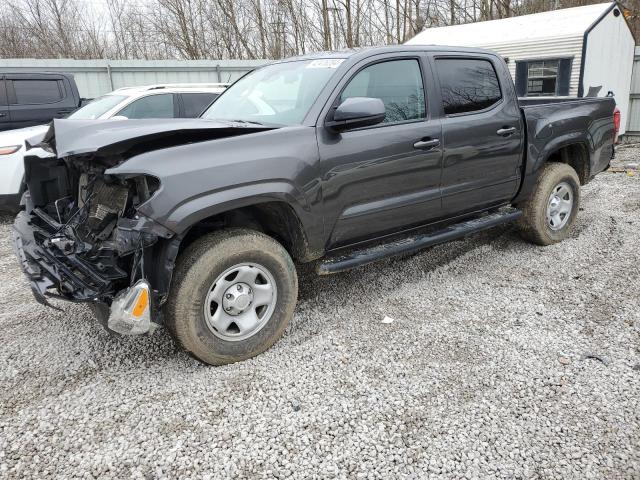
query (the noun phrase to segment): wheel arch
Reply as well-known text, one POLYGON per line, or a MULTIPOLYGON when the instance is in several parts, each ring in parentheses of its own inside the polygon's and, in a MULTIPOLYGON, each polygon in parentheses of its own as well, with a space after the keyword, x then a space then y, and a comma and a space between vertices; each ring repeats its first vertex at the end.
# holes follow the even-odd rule
POLYGON ((309 233, 304 227, 303 221, 297 208, 284 198, 264 196, 234 203, 230 208, 223 209, 207 216, 201 216, 186 229, 181 236, 180 251, 202 235, 218 230, 228 228, 249 228, 265 233, 281 243, 294 259, 301 262, 307 262, 320 257, 323 253, 313 249, 309 241, 309 233))
POLYGON ((527 151, 524 178, 519 191, 512 202, 517 205, 525 201, 530 195, 545 165, 552 162, 566 163, 577 171, 581 185, 587 184, 591 178, 591 168, 594 151, 590 138, 585 132, 574 132, 554 138, 543 146, 536 141, 529 145, 527 151))
POLYGON ((585 185, 589 182, 591 173, 591 165, 588 145, 583 141, 576 141, 563 144, 548 152, 545 159, 544 164, 554 162, 567 164, 575 170, 578 175, 581 185, 585 185))

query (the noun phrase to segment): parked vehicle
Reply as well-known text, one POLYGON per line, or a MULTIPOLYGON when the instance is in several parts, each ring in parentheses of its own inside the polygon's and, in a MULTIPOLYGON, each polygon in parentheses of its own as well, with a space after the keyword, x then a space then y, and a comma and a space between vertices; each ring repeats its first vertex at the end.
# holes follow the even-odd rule
POLYGON ((211 365, 245 360, 269 348, 281 335, 293 315, 299 289, 295 262, 316 262, 319 274, 338 272, 393 255, 405 254, 508 222, 518 222, 524 238, 542 246, 559 242, 569 234, 579 209, 580 188, 608 166, 613 150, 615 101, 608 97, 520 105, 505 62, 495 54, 479 49, 397 46, 303 56, 260 67, 234 84, 199 119, 170 121, 92 122, 57 120, 41 141, 55 156, 45 159, 26 156, 26 208, 15 220, 14 234, 17 253, 37 299, 46 305, 48 296, 90 303, 109 329, 125 334, 150 332, 158 325, 166 325, 180 344, 195 357, 211 365))
POLYGON ((64 117, 80 107, 82 102, 73 75, 61 73, 0 73, 0 131, 28 127, 47 123, 56 118, 64 117))
MULTIPOLYGON (((114 118, 124 119, 163 118, 191 118, 198 117, 217 97, 229 84, 166 84, 121 88, 92 101, 69 115, 68 119, 81 119, 88 120, 114 118)), ((25 186, 23 178, 24 170, 24 159, 27 138, 43 134, 49 129, 48 125, 37 126, 0 133, 0 210, 14 211, 18 209, 19 201, 25 186)), ((42 155, 47 152, 38 151, 42 155)))

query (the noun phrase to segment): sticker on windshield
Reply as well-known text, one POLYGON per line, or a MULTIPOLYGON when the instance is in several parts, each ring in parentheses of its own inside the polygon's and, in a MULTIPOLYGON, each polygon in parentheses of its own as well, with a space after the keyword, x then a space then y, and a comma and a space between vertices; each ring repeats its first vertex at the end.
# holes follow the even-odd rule
POLYGON ((345 59, 331 58, 322 59, 311 61, 305 68, 331 68, 336 69, 345 59))

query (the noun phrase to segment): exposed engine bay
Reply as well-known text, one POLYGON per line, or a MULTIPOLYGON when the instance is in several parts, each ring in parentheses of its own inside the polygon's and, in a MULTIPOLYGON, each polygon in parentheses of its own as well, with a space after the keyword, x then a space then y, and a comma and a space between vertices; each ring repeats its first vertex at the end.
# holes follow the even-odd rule
POLYGON ((195 119, 164 121, 89 121, 55 120, 47 133, 27 142, 28 149, 38 147, 49 153, 48 157, 25 155, 25 179, 27 187, 23 200, 25 210, 19 213, 14 224, 14 242, 18 256, 38 301, 49 306, 48 297, 55 297, 78 302, 92 302, 111 314, 101 320, 112 330, 125 334, 150 332, 154 323, 162 323, 160 308, 167 298, 174 265, 181 239, 175 233, 139 212, 140 207, 151 199, 161 186, 160 179, 148 174, 115 174, 110 172, 132 157, 152 150, 263 131, 270 128, 210 122, 195 119))
MULTIPOLYGON (((16 229, 20 234, 18 241, 23 266, 30 276, 36 298, 47 305, 46 296, 62 297, 67 300, 100 302, 109 307, 117 298, 118 292, 130 290, 140 282, 145 282, 148 274, 145 267, 145 250, 153 246, 160 238, 170 238, 172 233, 156 224, 151 228, 143 226, 154 222, 141 218, 136 210, 138 206, 147 201, 159 186, 159 181, 153 177, 142 175, 131 178, 121 178, 105 174, 105 164, 88 162, 82 159, 68 159, 25 157, 25 177, 27 182, 26 211, 21 213, 16 221, 16 229)), ((143 289, 147 308, 143 313, 150 317, 151 306, 163 301, 164 292, 152 292, 148 283, 143 289)))

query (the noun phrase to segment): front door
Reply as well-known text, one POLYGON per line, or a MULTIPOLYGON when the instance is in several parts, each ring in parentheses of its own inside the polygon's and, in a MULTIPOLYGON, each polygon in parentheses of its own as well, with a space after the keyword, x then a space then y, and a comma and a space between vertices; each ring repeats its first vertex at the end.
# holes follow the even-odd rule
POLYGON ((508 72, 498 65, 494 65, 495 57, 488 55, 480 58, 458 57, 436 58, 434 63, 439 82, 443 117, 442 122, 444 151, 443 155, 442 188, 443 215, 450 216, 505 203, 513 197, 519 184, 519 171, 522 158, 522 138, 520 114, 508 72))
POLYGON ((425 223, 441 214, 439 186, 442 154, 440 146, 441 127, 439 119, 431 119, 426 107, 425 96, 425 79, 432 79, 422 58, 408 55, 404 56, 383 57, 375 61, 368 61, 353 68, 331 105, 336 106, 349 97, 370 97, 382 99, 386 109, 386 117, 383 124, 336 133, 321 126, 318 130, 318 140, 323 182, 322 186, 325 209, 325 229, 329 236, 327 249, 335 248, 425 223))

